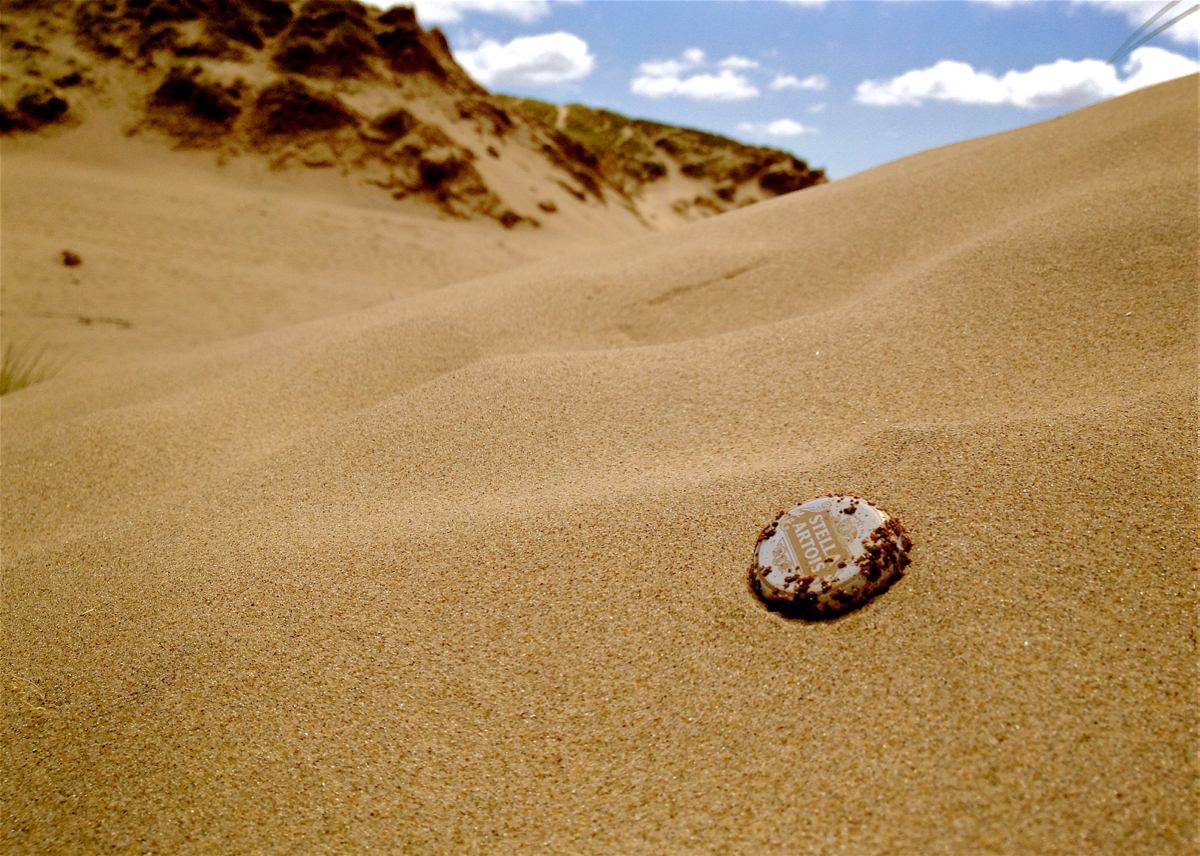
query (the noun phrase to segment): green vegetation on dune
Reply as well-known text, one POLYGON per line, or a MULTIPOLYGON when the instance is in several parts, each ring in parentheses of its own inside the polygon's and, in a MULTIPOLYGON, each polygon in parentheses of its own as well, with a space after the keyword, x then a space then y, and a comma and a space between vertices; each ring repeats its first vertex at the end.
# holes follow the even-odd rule
POLYGON ((33 350, 27 347, 16 347, 10 342, 5 345, 0 353, 0 396, 51 378, 57 373, 57 367, 47 365, 44 359, 45 349, 33 350))
POLYGON ((621 175, 640 185, 665 176, 671 162, 687 177, 708 179, 731 188, 757 178, 762 190, 773 196, 825 182, 824 170, 811 168, 804 161, 784 151, 747 145, 713 133, 640 119, 632 119, 610 111, 573 104, 562 107, 533 99, 496 95, 505 108, 563 134, 595 155, 606 175, 624 185, 627 191, 635 192, 629 181, 620 182, 621 175))

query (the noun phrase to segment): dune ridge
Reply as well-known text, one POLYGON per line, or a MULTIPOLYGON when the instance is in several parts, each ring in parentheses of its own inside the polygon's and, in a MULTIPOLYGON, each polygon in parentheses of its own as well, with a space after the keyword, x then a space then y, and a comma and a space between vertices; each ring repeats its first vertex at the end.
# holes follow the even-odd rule
POLYGON ((1197 78, 1164 84, 1027 128, 957 144, 676 230, 412 292, 378 307, 76 369, 3 400, 4 586, 7 847, 14 849, 490 852, 765 853, 1189 853, 1196 840, 1195 596, 1197 78), (746 571, 757 532, 780 508, 829 491, 861 494, 903 520, 916 544, 908 576, 867 607, 835 621, 808 625, 768 614, 746 589, 746 571))

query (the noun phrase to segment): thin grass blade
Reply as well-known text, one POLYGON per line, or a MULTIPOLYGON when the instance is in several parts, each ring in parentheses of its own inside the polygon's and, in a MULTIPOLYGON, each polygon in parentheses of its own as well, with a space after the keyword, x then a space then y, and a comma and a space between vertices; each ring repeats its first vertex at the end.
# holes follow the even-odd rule
POLYGON ((1196 4, 1162 24, 1150 32, 1142 35, 1147 28, 1166 12, 1178 4, 1181 0, 1171 0, 1127 39, 1125 43, 1113 55, 1107 62, 1113 64, 1154 37, 1193 13, 1200 9, 1200 4, 1196 4))

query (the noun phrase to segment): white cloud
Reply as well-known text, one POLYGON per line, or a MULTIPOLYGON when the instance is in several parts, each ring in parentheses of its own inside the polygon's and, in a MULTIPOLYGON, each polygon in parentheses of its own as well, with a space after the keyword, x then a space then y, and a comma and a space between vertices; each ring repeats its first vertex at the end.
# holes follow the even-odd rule
POLYGON ((819 103, 809 107, 808 112, 815 114, 821 112, 825 110, 828 104, 823 103, 819 103))
MULTIPOLYGON (((549 0, 401 0, 406 5, 414 5, 419 19, 424 27, 460 23, 465 13, 478 13, 510 18, 525 23, 532 23, 549 15, 552 9, 549 0)), ((394 0, 367 0, 375 5, 386 8, 400 4, 394 0)), ((577 3, 582 0, 555 0, 561 2, 577 3)))
POLYGON ((587 76, 594 68, 595 60, 585 41, 570 33, 557 32, 542 35, 519 37, 505 44, 489 39, 485 40, 474 49, 455 52, 455 58, 474 79, 486 86, 497 84, 547 85, 580 79, 587 76))
POLYGON ((816 74, 801 79, 793 75, 777 74, 768 87, 773 90, 794 89, 822 91, 828 87, 828 79, 824 75, 816 74))
POLYGON ((751 59, 735 55, 733 55, 717 63, 720 69, 745 70, 754 69, 759 67, 759 63, 751 59))
POLYGON ((756 123, 744 122, 737 125, 740 131, 759 135, 780 136, 797 136, 809 133, 814 133, 815 129, 805 126, 800 123, 790 119, 785 118, 766 123, 756 123))
POLYGON ((707 65, 705 52, 698 48, 689 48, 683 52, 680 59, 656 60, 644 62, 638 66, 637 75, 631 82, 631 92, 650 98, 684 97, 696 100, 712 100, 717 101, 744 100, 758 96, 761 92, 739 70, 757 67, 757 62, 733 55, 717 63, 719 70, 716 74, 700 70, 707 65))
POLYGON ((1115 96, 1198 71, 1200 65, 1183 56, 1156 47, 1143 47, 1134 51, 1122 66, 1125 77, 1120 77, 1116 69, 1100 60, 1090 59, 1076 61, 1061 59, 1053 63, 1036 66, 1028 71, 1008 71, 1001 77, 975 70, 967 63, 943 60, 928 68, 910 71, 887 81, 865 81, 857 87, 855 99, 859 103, 883 106, 916 106, 928 101, 945 101, 968 104, 1006 105, 1032 109, 1055 106, 1073 106, 1115 96))
POLYGON ((645 61, 637 67, 639 76, 656 78, 663 77, 677 77, 692 68, 687 64, 677 60, 645 61))
MULTIPOLYGON (((461 22, 464 13, 476 12, 512 18, 525 23, 531 23, 544 17, 550 13, 549 0, 412 0, 419 19, 423 26, 437 26, 461 22)), ((397 5, 391 3, 378 5, 397 5)))
POLYGON ((705 64, 706 54, 702 49, 692 47, 685 50, 682 54, 680 59, 654 60, 643 62, 637 67, 640 75, 653 77, 666 77, 679 76, 685 72, 699 67, 705 64))
POLYGON ((651 98, 686 97, 695 100, 743 100, 759 96, 759 91, 746 78, 726 69, 716 74, 702 73, 683 79, 676 76, 653 77, 647 76, 635 78, 631 84, 631 92, 651 98))

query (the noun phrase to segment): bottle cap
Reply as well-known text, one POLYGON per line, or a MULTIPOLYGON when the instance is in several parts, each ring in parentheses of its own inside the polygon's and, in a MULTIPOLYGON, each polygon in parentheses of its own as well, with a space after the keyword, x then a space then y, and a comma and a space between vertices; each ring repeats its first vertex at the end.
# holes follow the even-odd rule
POLYGON ((857 497, 832 495, 812 500, 782 513, 760 533, 750 574, 751 587, 770 608, 790 616, 814 620, 834 617, 862 605, 904 575, 912 544, 902 525, 882 510, 857 497))

